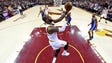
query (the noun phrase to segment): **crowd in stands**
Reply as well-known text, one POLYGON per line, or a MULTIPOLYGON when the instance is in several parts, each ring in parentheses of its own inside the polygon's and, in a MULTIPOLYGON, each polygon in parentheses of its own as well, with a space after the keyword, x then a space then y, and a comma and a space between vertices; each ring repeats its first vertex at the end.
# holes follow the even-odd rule
POLYGON ((19 13, 20 13, 25 10, 35 5, 36 3, 35 2, 31 0, 32 1, 28 0, 29 1, 25 0, 20 1, 18 0, 19 1, 15 0, 0 0, 0 21, 7 19, 19 13))
MULTIPOLYGON (((37 4, 53 4, 53 0, 0 0, 0 21, 7 19, 19 13, 20 13, 25 10, 31 7, 32 7, 37 4)), ((62 0, 62 4, 63 4, 68 1, 74 2, 73 3, 73 5, 77 7, 79 7, 86 10, 91 12, 95 12, 99 15, 100 15, 103 9, 106 8, 108 9, 108 18, 111 22, 112 20, 112 3, 111 5, 112 1, 112 0, 62 0)))
POLYGON ((106 8, 108 10, 107 19, 111 21, 112 21, 112 0, 74 0, 73 5, 77 7, 79 7, 86 10, 91 12, 96 13, 99 15, 101 15, 102 11, 106 8))

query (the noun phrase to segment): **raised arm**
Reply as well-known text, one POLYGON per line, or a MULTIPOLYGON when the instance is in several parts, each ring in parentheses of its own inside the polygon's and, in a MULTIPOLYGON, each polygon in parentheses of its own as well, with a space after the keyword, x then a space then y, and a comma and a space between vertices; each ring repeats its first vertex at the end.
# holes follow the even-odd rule
POLYGON ((47 31, 50 35, 51 34, 55 32, 61 32, 65 31, 67 23, 68 22, 64 22, 63 26, 61 27, 49 26, 48 25, 47 31))
POLYGON ((62 16, 57 19, 53 20, 54 22, 55 23, 60 22, 69 12, 72 8, 72 3, 71 2, 67 2, 64 6, 64 7, 66 11, 64 11, 62 15, 60 15, 62 16))
POLYGON ((63 12, 63 16, 62 14, 58 19, 54 19, 53 22, 56 23, 62 21, 62 19, 66 16, 68 12, 63 12))
POLYGON ((65 18, 70 15, 70 12, 66 12, 64 11, 61 16, 57 19, 53 19, 55 20, 52 19, 55 24, 56 23, 62 21, 63 18, 65 18))
POLYGON ((65 31, 67 25, 67 21, 65 22, 64 22, 63 26, 58 28, 58 32, 62 32, 65 31))
POLYGON ((39 10, 38 16, 39 16, 42 10, 42 7, 40 7, 40 12, 39 10))

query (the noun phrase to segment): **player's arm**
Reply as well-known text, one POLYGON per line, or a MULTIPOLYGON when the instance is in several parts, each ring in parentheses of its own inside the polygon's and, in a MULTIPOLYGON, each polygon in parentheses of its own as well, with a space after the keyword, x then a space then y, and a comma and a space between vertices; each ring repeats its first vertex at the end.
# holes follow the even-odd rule
POLYGON ((68 12, 64 12, 63 15, 61 15, 58 19, 54 19, 53 22, 56 23, 62 21, 62 20, 65 16, 69 14, 68 12))
POLYGON ((38 18, 41 12, 42 8, 40 6, 40 11, 39 11, 38 16, 38 18))
POLYGON ((91 22, 87 25, 89 26, 91 23, 91 22))
POLYGON ((61 27, 49 26, 48 25, 47 32, 50 34, 57 32, 63 32, 66 28, 67 22, 64 22, 63 26, 61 27))
POLYGON ((67 21, 65 21, 63 25, 63 26, 58 28, 58 32, 62 32, 65 31, 67 25, 67 21))
POLYGON ((55 32, 58 32, 58 28, 54 26, 49 26, 47 27, 47 31, 50 35, 51 34, 55 32))
POLYGON ((96 29, 97 31, 98 24, 96 16, 94 20, 96 24, 96 29))
POLYGON ((53 12, 49 11, 48 14, 53 15, 61 15, 61 13, 55 12, 53 12))
POLYGON ((41 12, 42 11, 39 11, 38 16, 39 18, 39 16, 41 12))

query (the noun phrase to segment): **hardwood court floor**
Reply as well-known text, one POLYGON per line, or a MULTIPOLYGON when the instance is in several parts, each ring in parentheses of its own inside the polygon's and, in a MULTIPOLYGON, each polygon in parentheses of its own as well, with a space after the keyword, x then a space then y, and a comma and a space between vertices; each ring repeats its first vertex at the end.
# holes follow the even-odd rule
MULTIPOLYGON (((29 43, 27 42, 30 38, 30 35, 33 30, 36 27, 37 28, 41 26, 41 24, 43 24, 43 21, 41 20, 41 16, 38 17, 39 8, 40 6, 38 5, 25 11, 24 12, 24 17, 20 16, 19 14, 4 21, 0 23, 0 54, 1 58, 0 59, 0 63, 14 63, 15 60, 18 56, 20 52, 23 48, 26 43, 29 43)), ((94 45, 91 46, 91 48, 97 51, 107 63, 111 63, 112 61, 112 49, 111 51, 112 45, 112 38, 108 36, 104 35, 102 36, 96 33, 95 32, 95 36, 94 39, 90 42, 94 45)), ((91 20, 91 16, 92 14, 88 12, 78 8, 74 7, 73 8, 71 11, 72 15, 72 20, 71 24, 77 26, 77 27, 80 31, 80 33, 83 39, 84 40, 86 41, 88 38, 88 29, 91 28, 87 25, 89 24, 91 20)), ((111 32, 112 28, 112 23, 108 21, 107 25, 106 23, 105 25, 104 20, 101 21, 103 22, 99 22, 98 29, 102 30, 103 29, 110 30, 111 32)), ((50 11, 56 12, 60 12, 56 9, 59 9, 64 6, 60 6, 62 7, 49 7, 50 11)), ((63 24, 63 20, 62 22, 55 24, 59 26, 61 26, 63 24)), ((51 15, 54 19, 59 17, 60 16, 51 15)), ((42 27, 46 27, 47 25, 42 25, 42 27)), ((110 31, 109 34, 111 34, 110 31)), ((87 42, 83 42, 85 43, 87 42)), ((98 18, 99 20, 99 17, 98 18)))
MULTIPOLYGON (((57 59, 56 63, 75 63, 73 62, 82 63, 102 63, 102 59, 98 57, 96 53, 94 51, 90 46, 86 40, 84 40, 83 36, 82 38, 80 34, 77 34, 80 32, 78 28, 75 26, 70 27, 72 28, 68 27, 67 27, 65 31, 60 33, 58 33, 58 37, 62 40, 64 40, 68 42, 69 43, 69 47, 68 50, 70 54, 70 56, 67 56, 65 57, 61 55, 63 49, 61 49, 61 53, 59 53, 59 55, 57 59)), ((44 27, 42 28, 34 28, 34 29, 31 34, 30 37, 31 35, 31 37, 23 47, 16 60, 16 63, 52 63, 52 59, 54 54, 54 52, 48 43, 49 41, 47 37, 46 28, 44 27)))

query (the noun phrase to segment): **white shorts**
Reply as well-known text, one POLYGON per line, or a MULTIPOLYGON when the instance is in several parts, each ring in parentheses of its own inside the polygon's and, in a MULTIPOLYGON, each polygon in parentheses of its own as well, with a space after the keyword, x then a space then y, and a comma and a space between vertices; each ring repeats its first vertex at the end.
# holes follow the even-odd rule
POLYGON ((49 40, 49 43, 53 49, 54 50, 56 50, 60 48, 65 46, 67 43, 67 42, 62 40, 59 40, 51 42, 49 40))
POLYGON ((107 15, 106 14, 102 14, 101 17, 106 18, 107 18, 107 15))

